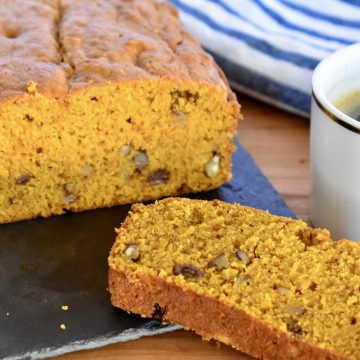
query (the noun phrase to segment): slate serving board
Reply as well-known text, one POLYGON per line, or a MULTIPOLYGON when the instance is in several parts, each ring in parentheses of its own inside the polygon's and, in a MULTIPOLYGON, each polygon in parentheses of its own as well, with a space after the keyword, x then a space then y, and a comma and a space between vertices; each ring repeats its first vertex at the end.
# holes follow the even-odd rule
MULTIPOLYGON (((156 320, 147 320, 135 315, 130 315, 110 305, 107 288, 107 256, 115 237, 114 228, 120 225, 129 210, 129 205, 111 208, 34 220, 11 224, 0 225, 0 358, 11 359, 35 359, 53 356, 76 350, 94 348, 108 344, 171 331, 180 328, 175 325, 162 325, 156 320), (62 304, 70 308, 66 311, 62 310, 62 304), (66 329, 62 330, 59 324, 65 324, 66 329)), ((191 195, 192 198, 212 199, 216 198, 229 202, 235 202, 267 210, 274 214, 295 217, 269 182, 261 172, 245 149, 236 142, 238 148, 233 157, 233 180, 212 192, 191 195)))

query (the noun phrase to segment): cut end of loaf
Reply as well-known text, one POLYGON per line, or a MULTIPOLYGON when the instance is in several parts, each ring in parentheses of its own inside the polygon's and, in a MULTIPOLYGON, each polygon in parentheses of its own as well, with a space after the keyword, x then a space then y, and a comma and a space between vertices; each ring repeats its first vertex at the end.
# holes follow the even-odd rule
POLYGON ((75 211, 154 199, 167 195, 174 195, 211 189, 220 185, 231 177, 231 155, 234 149, 233 142, 238 114, 237 104, 227 99, 228 93, 223 88, 206 84, 182 83, 163 79, 131 81, 117 85, 112 83, 70 93, 65 99, 56 99, 39 94, 27 96, 15 102, 9 101, 2 105, 0 112, 1 123, 0 140, 2 145, 0 163, 0 223, 62 213, 68 210, 75 211))
POLYGON ((255 356, 267 359, 359 359, 360 335, 359 267, 360 249, 358 244, 347 241, 332 242, 326 230, 309 228, 304 222, 270 215, 266 212, 217 201, 174 199, 163 200, 149 206, 135 205, 120 229, 109 258, 110 273, 109 286, 113 305, 149 317, 154 316, 154 304, 158 304, 164 311, 163 318, 168 321, 178 323, 197 332, 205 338, 214 338, 255 356))

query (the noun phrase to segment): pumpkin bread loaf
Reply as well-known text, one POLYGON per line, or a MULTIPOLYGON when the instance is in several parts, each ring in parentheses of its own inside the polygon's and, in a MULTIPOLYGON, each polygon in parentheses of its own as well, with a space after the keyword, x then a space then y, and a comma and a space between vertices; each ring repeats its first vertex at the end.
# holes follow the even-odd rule
POLYGON ((327 230, 313 229, 301 221, 271 215, 267 212, 218 201, 210 201, 169 198, 147 206, 135 204, 120 229, 109 258, 109 288, 112 304, 127 311, 140 314, 144 317, 157 317, 164 321, 177 323, 195 331, 205 339, 216 339, 260 359, 283 360, 331 360, 360 359, 360 244, 346 240, 332 241, 327 230))
POLYGON ((239 106, 222 73, 209 55, 204 52, 198 43, 180 24, 177 12, 171 5, 159 0, 3 0, 0 5, 0 223, 36 217, 108 206, 215 188, 231 177, 231 156, 234 147, 232 142, 239 113, 239 106))

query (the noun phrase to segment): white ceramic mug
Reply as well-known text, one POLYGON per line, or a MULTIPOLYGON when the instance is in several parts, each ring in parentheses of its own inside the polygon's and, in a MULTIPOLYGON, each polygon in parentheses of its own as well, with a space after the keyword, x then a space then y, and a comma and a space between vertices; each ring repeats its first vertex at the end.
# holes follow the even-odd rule
POLYGON ((360 241, 360 122, 355 120, 338 110, 333 104, 343 95, 360 88, 360 43, 341 49, 322 61, 314 71, 312 84, 313 88, 313 93, 311 115, 311 159, 312 175, 311 218, 314 226, 328 228, 331 232, 333 239, 346 238, 356 241, 360 241))

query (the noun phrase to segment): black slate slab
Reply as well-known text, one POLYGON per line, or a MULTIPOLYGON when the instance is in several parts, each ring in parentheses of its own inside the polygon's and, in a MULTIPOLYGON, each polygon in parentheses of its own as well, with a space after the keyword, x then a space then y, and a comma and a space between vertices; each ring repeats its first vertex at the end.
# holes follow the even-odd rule
MULTIPOLYGON (((112 308, 106 288, 107 284, 107 256, 115 237, 114 228, 122 222, 129 209, 129 205, 55 217, 47 219, 39 219, 0 226, 0 358, 13 359, 32 359, 48 357, 71 351, 102 346, 111 343, 130 340, 143 336, 152 335, 177 329, 175 325, 162 326, 157 320, 146 320, 134 315, 130 315, 120 310, 112 308), (66 311, 62 310, 62 304, 70 308, 66 311), (60 328, 60 324, 65 324, 66 330, 60 328)), ((233 178, 231 182, 214 191, 193 195, 194 198, 212 199, 217 198, 229 202, 235 202, 267 210, 274 214, 294 217, 279 195, 257 167, 251 157, 238 143, 238 149, 233 157, 233 178)))

